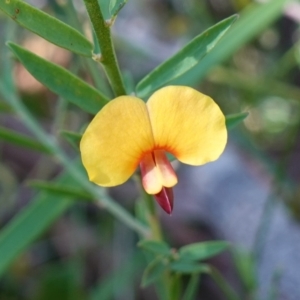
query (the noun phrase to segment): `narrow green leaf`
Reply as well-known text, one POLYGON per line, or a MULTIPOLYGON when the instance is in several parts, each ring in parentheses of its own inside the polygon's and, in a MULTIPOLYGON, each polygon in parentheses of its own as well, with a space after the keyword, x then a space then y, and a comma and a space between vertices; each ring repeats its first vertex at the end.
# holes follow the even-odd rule
MULTIPOLYGON (((0 232, 0 277, 3 276, 8 267, 9 267, 21 252, 26 248, 39 236, 61 215, 75 202, 68 197, 56 197, 53 195, 46 193, 41 193, 31 202, 8 223, 0 232)), ((74 181, 67 175, 63 175, 57 180, 62 184, 72 184, 74 181)))
POLYGON ((0 161, 0 175, 1 173, 0 180, 0 217, 3 221, 3 216, 8 212, 15 207, 17 195, 16 190, 18 188, 19 184, 19 179, 17 179, 17 175, 14 170, 13 171, 9 164, 7 166, 5 160, 2 159, 2 161, 0 161))
POLYGON ((207 259, 216 255, 222 252, 228 248, 229 247, 229 243, 224 241, 210 241, 206 242, 203 242, 191 244, 180 248, 178 252, 180 256, 180 259, 183 259, 191 261, 198 260, 202 260, 207 259))
POLYGON ((248 112, 243 112, 241 113, 226 115, 226 125, 227 129, 231 129, 233 128, 245 119, 249 114, 248 112))
POLYGON ((137 86, 137 93, 139 97, 144 97, 173 80, 179 77, 197 65, 215 46, 224 35, 237 18, 236 14, 220 22, 196 37, 193 40, 177 53, 169 59, 161 64, 140 81, 137 86))
POLYGON ((269 76, 250 76, 242 72, 231 69, 218 66, 214 68, 208 76, 208 80, 216 84, 220 84, 224 86, 231 87, 251 94, 258 98, 257 95, 270 95, 270 86, 272 86, 272 95, 288 99, 300 99, 300 89, 298 86, 279 80, 273 79, 269 76))
POLYGON ((175 272, 177 272, 183 274, 193 274, 197 273, 206 272, 207 270, 206 266, 205 265, 197 264, 196 262, 188 261, 183 261, 179 260, 179 261, 172 262, 170 265, 170 269, 175 272))
POLYGON ((48 154, 51 153, 48 148, 47 148, 42 144, 38 142, 32 138, 28 137, 13 130, 10 130, 0 126, 0 139, 13 144, 19 146, 27 148, 48 154))
POLYGON ((76 133, 77 132, 65 131, 60 131, 60 134, 74 147, 77 151, 79 148, 79 144, 82 137, 82 134, 76 133))
POLYGON ((0 10, 1 10, 22 26, 54 44, 78 54, 89 57, 91 57, 93 48, 92 44, 80 33, 68 25, 49 15, 21 0, 0 0, 0 10))
POLYGON ((193 274, 190 279, 184 294, 182 300, 192 300, 196 299, 196 294, 199 287, 200 276, 197 274, 193 274))
POLYGON ((189 85, 195 85, 202 79, 203 79, 210 69, 230 57, 245 44, 260 34, 264 29, 275 21, 282 13, 284 7, 289 0, 273 0, 262 3, 254 3, 250 5, 244 10, 240 14, 239 20, 233 25, 230 31, 226 34, 226 38, 222 39, 214 49, 202 60, 200 64, 192 69, 188 72, 172 82, 172 84, 189 85))
POLYGON ((50 182, 36 180, 32 180, 27 183, 28 186, 38 189, 42 191, 46 191, 50 194, 52 194, 61 197, 69 197, 83 199, 93 200, 94 198, 88 193, 81 189, 79 189, 73 186, 64 185, 50 182))
POLYGON ((159 241, 147 240, 143 240, 138 243, 138 246, 145 250, 149 251, 153 253, 164 255, 169 255, 170 253, 170 248, 165 242, 159 241))
POLYGON ((142 279, 142 284, 141 282, 142 287, 145 287, 153 283, 160 278, 164 271, 166 270, 167 266, 166 262, 165 261, 164 262, 165 258, 160 256, 156 258, 155 258, 146 268, 143 274, 142 279))
POLYGON ((212 266, 208 266, 207 264, 207 272, 205 273, 209 274, 221 290, 227 300, 239 300, 241 299, 236 292, 217 269, 212 266))
POLYGON ((94 88, 65 69, 46 60, 19 46, 10 42, 6 45, 10 46, 9 47, 29 72, 39 81, 52 91, 57 94, 88 112, 95 114, 107 103, 108 99, 94 88))
POLYGON ((181 300, 182 289, 184 284, 183 279, 181 274, 177 273, 176 274, 172 274, 169 278, 169 299, 177 299, 179 300, 179 297, 181 300))
POLYGON ((117 0, 110 0, 109 7, 109 11, 112 16, 112 11, 113 11, 117 3, 117 0))
POLYGON ((248 294, 250 294, 256 290, 257 286, 257 281, 256 270, 257 266, 255 262, 255 260, 252 254, 242 250, 238 248, 234 248, 233 253, 233 260, 237 271, 245 290, 246 290, 248 294))
POLYGON ((112 18, 116 17, 117 15, 123 7, 124 7, 128 0, 111 0, 110 2, 109 11, 112 18))

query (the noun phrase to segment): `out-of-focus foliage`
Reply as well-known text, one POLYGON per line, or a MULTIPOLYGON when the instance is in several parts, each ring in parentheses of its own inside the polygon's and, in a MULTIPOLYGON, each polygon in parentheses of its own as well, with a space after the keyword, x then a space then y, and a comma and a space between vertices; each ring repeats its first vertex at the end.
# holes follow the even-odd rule
MULTIPOLYGON (((172 232, 166 231, 168 241, 177 247, 176 252, 164 244, 142 244, 136 251, 137 235, 105 211, 105 197, 112 197, 130 212, 136 212, 143 225, 143 210, 138 202, 138 192, 132 183, 99 195, 99 202, 90 203, 88 194, 62 171, 62 165, 48 153, 53 153, 53 139, 67 154, 73 167, 77 169, 78 143, 84 126, 91 118, 86 112, 94 113, 105 103, 112 93, 101 68, 91 60, 93 34, 83 5, 80 1, 26 1, 36 7, 66 24, 57 41, 55 32, 58 23, 52 18, 47 18, 48 26, 38 26, 40 18, 45 17, 44 13, 35 20, 22 16, 18 23, 66 50, 56 47, 13 22, 18 16, 17 5, 24 6, 30 14, 32 7, 20 1, 11 0, 13 10, 4 1, 0 4, 0 261, 0 299, 37 299, 155 299, 155 291, 151 288, 140 291, 141 277, 145 286, 153 282, 167 269, 186 281, 184 299, 210 299, 207 297, 234 299, 239 295, 244 299, 253 299, 259 285, 255 272, 256 257, 260 254, 234 250, 232 268, 236 270, 238 279, 231 279, 238 293, 232 289, 214 267, 202 262, 194 265, 179 258, 190 250, 183 247, 187 241, 196 243, 214 237, 207 231, 194 231, 198 224, 186 228, 186 222, 180 219, 164 221, 166 229, 171 223, 172 232), (49 137, 48 141, 38 139, 24 125, 25 116, 20 117, 8 103, 15 101, 29 111, 49 137), (33 72, 45 87, 32 78, 16 58, 30 70, 35 63, 33 72), (218 285, 212 287, 206 276, 199 273, 210 275, 218 285), (12 41, 10 45, 16 57, 7 48, 5 41, 12 41), (71 78, 72 86, 64 83, 71 78), (153 253, 162 255, 154 259, 153 253), (146 262, 150 263, 143 274, 146 262), (54 76, 57 84, 52 86, 54 76)), ((266 169, 276 197, 280 196, 295 219, 300 217, 299 163, 300 85, 299 63, 300 59, 299 27, 300 19, 300 5, 296 2, 281 0, 268 1, 264 4, 250 0, 202 1, 194 0, 102 1, 105 18, 114 19, 113 36, 127 90, 139 90, 151 72, 195 37, 227 17, 238 14, 239 18, 213 50, 206 55, 200 63, 179 78, 167 78, 176 83, 192 85, 215 99, 227 116, 227 125, 233 127, 229 140, 246 156, 250 156, 262 168, 266 169)), ((222 263, 229 260, 228 253, 212 262, 222 269, 222 263)), ((215 245, 215 254, 227 247, 227 242, 215 245)), ((277 274, 273 279, 276 283, 281 274, 277 274)), ((258 239, 264 237, 258 232, 258 239)))

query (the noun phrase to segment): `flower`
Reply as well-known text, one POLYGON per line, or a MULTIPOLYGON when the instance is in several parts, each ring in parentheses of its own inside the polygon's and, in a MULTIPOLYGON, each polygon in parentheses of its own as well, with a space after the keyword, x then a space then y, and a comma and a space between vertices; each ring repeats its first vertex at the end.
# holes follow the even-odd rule
POLYGON ((171 164, 168 160, 166 155, 167 151, 177 158, 180 162, 191 165, 201 165, 217 159, 224 150, 227 139, 227 132, 225 124, 225 118, 218 105, 209 97, 189 87, 181 86, 167 86, 156 91, 146 103, 135 96, 121 96, 108 103, 94 118, 88 126, 81 140, 80 147, 83 164, 87 171, 90 181, 105 187, 117 186, 128 180, 140 164, 143 187, 148 194, 154 195, 157 201, 164 210, 170 214, 173 207, 173 193, 172 188, 177 182, 177 176, 171 164))

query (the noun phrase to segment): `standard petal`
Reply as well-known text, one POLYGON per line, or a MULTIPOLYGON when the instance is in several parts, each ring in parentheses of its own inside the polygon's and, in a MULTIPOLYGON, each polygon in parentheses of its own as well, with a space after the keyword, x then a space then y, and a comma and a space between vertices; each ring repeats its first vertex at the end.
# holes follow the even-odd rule
POLYGON ((150 97, 147 103, 155 144, 155 148, 164 149, 170 152, 182 162, 191 165, 201 165, 217 159, 224 150, 227 140, 227 132, 225 124, 225 118, 218 105, 209 97, 189 87, 179 86, 168 86, 157 91, 150 97))
POLYGON ((145 152, 150 151, 153 147, 153 138, 148 114, 146 106, 144 102, 136 97, 126 96, 121 96, 108 103, 94 118, 87 128, 83 136, 80 144, 80 148, 83 164, 87 171, 90 180, 101 186, 114 186, 124 183, 133 173, 138 165, 141 158, 145 152))

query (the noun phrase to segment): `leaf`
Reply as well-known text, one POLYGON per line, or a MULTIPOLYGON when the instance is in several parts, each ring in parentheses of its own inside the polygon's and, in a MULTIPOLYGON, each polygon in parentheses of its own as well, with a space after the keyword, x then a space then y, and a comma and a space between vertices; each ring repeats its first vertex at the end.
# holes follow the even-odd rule
POLYGON ((17 195, 16 190, 18 187, 19 183, 19 179, 17 179, 17 174, 9 167, 9 163, 7 166, 4 161, 0 161, 0 175, 1 173, 0 180, 0 218, 3 219, 3 215, 4 216, 15 207, 16 201, 15 203, 16 197, 17 195))
POLYGON ((109 9, 110 14, 112 15, 112 11, 113 11, 117 3, 117 0, 110 0, 109 9))
POLYGON ((175 299, 179 300, 179 296, 180 294, 181 296, 184 283, 181 274, 177 273, 176 274, 172 274, 169 278, 169 288, 168 286, 169 294, 169 299, 175 299))
POLYGON ((44 191, 46 191, 50 194, 51 194, 62 197, 70 197, 84 199, 93 200, 94 198, 88 193, 81 189, 77 188, 73 186, 64 185, 55 183, 38 180, 32 180, 27 183, 28 186, 44 191))
POLYGON ((124 7, 128 0, 111 0, 110 2, 109 11, 112 18, 116 17, 117 15, 123 7, 124 7))
POLYGON ((224 241, 210 241, 206 242, 203 242, 191 244, 180 248, 178 252, 180 256, 180 259, 183 259, 191 261, 198 260, 203 260, 209 258, 218 254, 222 252, 228 248, 229 247, 229 243, 224 241))
POLYGON ((82 137, 82 134, 76 133, 77 132, 65 131, 60 131, 60 134, 74 147, 77 151, 79 148, 79 144, 82 137))
POLYGON ((238 248, 234 248, 233 253, 233 258, 234 264, 243 285, 248 294, 250 294, 256 290, 257 286, 256 270, 257 266, 254 258, 252 254, 242 250, 238 248))
POLYGON ((14 144, 18 146, 27 148, 41 152, 49 154, 51 153, 47 147, 33 139, 17 132, 13 130, 10 130, 0 126, 0 139, 1 139, 7 142, 14 144))
POLYGON ((160 278, 163 273, 166 270, 167 266, 165 262, 164 263, 165 258, 160 256, 156 258, 146 267, 146 268, 143 274, 142 279, 142 284, 141 282, 142 287, 145 287, 153 283, 160 278))
POLYGON ((243 112, 241 113, 226 115, 226 125, 227 129, 231 129, 233 128, 245 119, 249 114, 248 112, 243 112))
POLYGON ((205 56, 208 52, 212 50, 237 18, 238 16, 234 15, 220 22, 196 37, 181 50, 169 59, 157 67, 139 82, 136 89, 138 96, 143 98, 159 88, 165 85, 169 82, 179 77, 197 65, 205 56))
POLYGON ((138 246, 145 250, 149 251, 153 253, 164 255, 169 255, 170 253, 170 248, 165 242, 159 241, 147 240, 143 240, 138 243, 138 246))
POLYGON ((177 272, 183 274, 191 274, 200 273, 205 271, 206 273, 207 269, 206 266, 201 264, 196 263, 191 261, 183 261, 179 260, 179 261, 172 262, 170 265, 170 269, 175 272, 177 272))
POLYGON ((184 294, 182 300, 191 300, 196 299, 196 294, 199 287, 200 276, 197 274, 193 274, 190 279, 184 294))
POLYGON ((65 69, 46 60, 19 46, 10 42, 6 43, 28 71, 39 81, 52 91, 88 112, 95 114, 107 103, 108 99, 94 88, 65 69))
POLYGON ((207 265, 207 272, 205 273, 209 274, 218 286, 224 295, 224 297, 228 300, 239 300, 241 299, 236 292, 217 269, 215 267, 207 265))
POLYGON ((300 98, 300 88, 292 84, 277 80, 272 79, 266 75, 262 76, 250 76, 242 72, 231 69, 217 66, 213 69, 208 76, 208 80, 216 84, 224 85, 228 87, 232 87, 236 89, 241 90, 247 93, 251 93, 251 95, 255 95, 255 98, 260 98, 256 95, 269 95, 270 91, 270 86, 272 86, 272 95, 284 98, 293 98, 297 99, 300 98))
POLYGON ((68 25, 21 0, 0 0, 0 9, 20 25, 24 27, 54 44, 78 54, 89 57, 92 57, 93 46, 82 34, 68 25))
POLYGON ((222 39, 218 44, 201 62, 201 63, 179 78, 173 81, 172 84, 189 85, 194 85, 198 83, 203 79, 210 69, 228 58, 245 44, 260 34, 268 26, 280 16, 284 7, 288 0, 273 0, 263 3, 254 3, 241 12, 239 19, 232 27, 230 31, 226 34, 226 38, 222 39))
MULTIPOLYGON (((61 215, 75 202, 68 197, 58 198, 53 195, 42 192, 10 221, 0 232, 0 277, 4 275, 7 269, 17 257, 23 251, 39 236, 61 215)), ((59 177, 58 181, 62 184, 72 184, 74 181, 66 175, 64 175, 59 177)))

